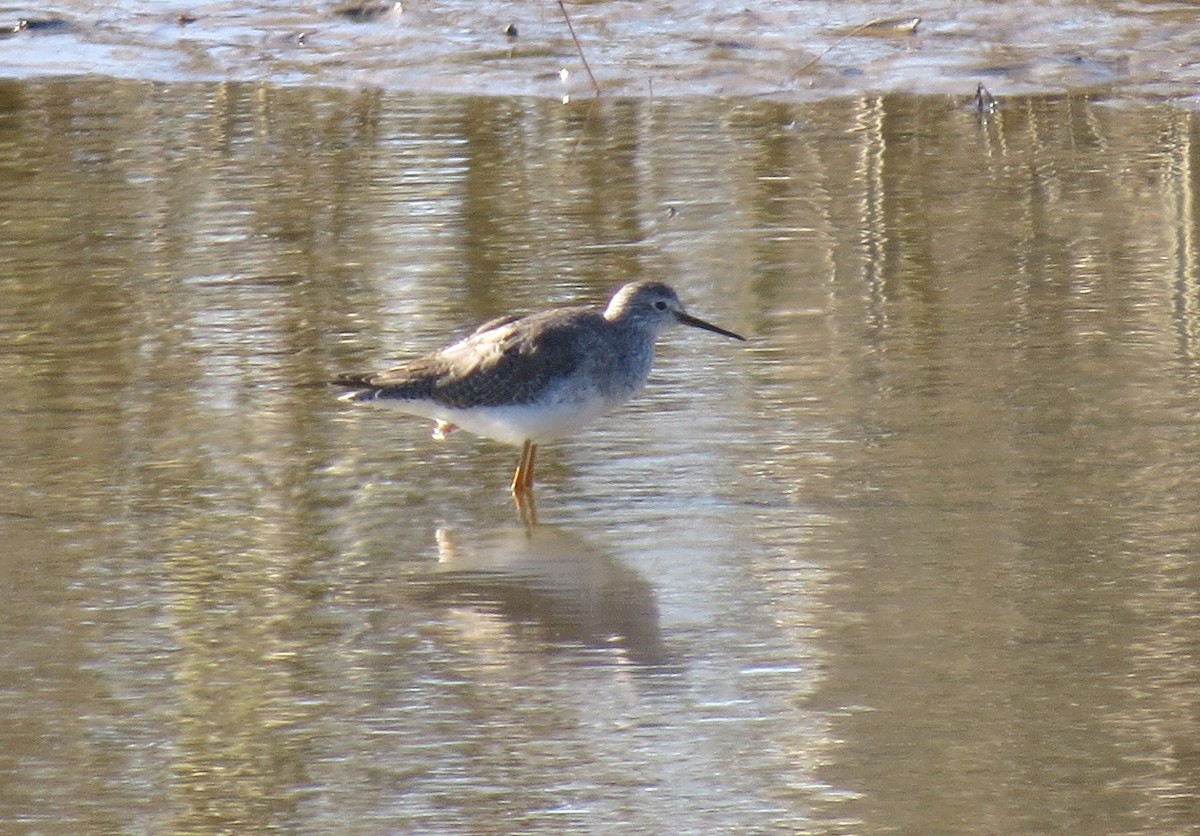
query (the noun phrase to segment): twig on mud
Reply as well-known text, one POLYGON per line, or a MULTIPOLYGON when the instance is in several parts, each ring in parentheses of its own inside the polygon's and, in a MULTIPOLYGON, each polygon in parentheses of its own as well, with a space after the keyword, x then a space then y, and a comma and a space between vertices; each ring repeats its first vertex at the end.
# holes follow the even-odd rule
POLYGON ((564 4, 564 0, 558 0, 558 4, 567 26, 584 68, 591 82, 596 98, 600 98, 601 90, 592 72, 585 56, 580 42, 577 37, 574 29, 564 4))
POLYGON ((995 113, 999 107, 999 102, 981 82, 977 86, 974 101, 977 113, 981 118, 985 118, 990 115, 995 113))
POLYGON ((820 53, 796 70, 793 74, 794 78, 805 72, 846 40, 873 28, 887 27, 889 31, 910 33, 915 33, 922 19, 918 18, 875 18, 857 26, 846 32, 820 53))

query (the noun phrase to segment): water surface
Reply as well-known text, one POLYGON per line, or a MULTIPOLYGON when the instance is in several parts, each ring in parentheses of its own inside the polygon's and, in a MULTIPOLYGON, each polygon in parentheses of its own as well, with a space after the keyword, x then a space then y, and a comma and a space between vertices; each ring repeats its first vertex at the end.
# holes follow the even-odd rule
POLYGON ((1194 114, 1171 106, 1096 103, 1081 95, 1012 98, 983 118, 958 96, 861 96, 810 103, 653 98, 564 107, 559 101, 233 83, 42 79, 0 83, 1 470, 8 499, 0 523, 0 820, 33 832, 453 832, 1190 833, 1198 815, 1197 555, 1200 551, 1194 114), (745 346, 697 331, 668 335, 646 395, 593 429, 542 450, 537 529, 523 531, 505 493, 518 451, 460 434, 439 445, 423 421, 340 404, 320 380, 414 355, 497 313, 605 297, 615 285, 642 276, 671 280, 694 313, 750 336, 745 346))

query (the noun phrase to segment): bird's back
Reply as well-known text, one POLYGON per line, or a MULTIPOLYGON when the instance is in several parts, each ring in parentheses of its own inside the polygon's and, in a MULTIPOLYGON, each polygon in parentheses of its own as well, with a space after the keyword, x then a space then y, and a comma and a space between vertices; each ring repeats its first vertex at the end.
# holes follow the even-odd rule
POLYGON ((487 322, 464 340, 385 372, 344 376, 333 381, 354 390, 343 397, 354 402, 377 399, 431 402, 455 409, 528 404, 538 401, 549 390, 575 372, 583 359, 591 356, 591 351, 579 351, 586 344, 595 343, 603 322, 601 315, 587 308, 557 310, 518 318, 508 317, 487 322))

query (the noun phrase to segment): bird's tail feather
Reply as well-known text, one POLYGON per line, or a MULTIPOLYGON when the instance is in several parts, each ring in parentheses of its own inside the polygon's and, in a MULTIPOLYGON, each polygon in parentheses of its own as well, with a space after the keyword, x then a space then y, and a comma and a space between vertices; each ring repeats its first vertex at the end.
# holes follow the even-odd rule
POLYGON ((333 385, 346 388, 351 390, 340 395, 338 400, 346 402, 360 402, 372 400, 376 397, 377 391, 370 382, 371 375, 360 373, 356 374, 343 374, 336 377, 329 382, 333 385))

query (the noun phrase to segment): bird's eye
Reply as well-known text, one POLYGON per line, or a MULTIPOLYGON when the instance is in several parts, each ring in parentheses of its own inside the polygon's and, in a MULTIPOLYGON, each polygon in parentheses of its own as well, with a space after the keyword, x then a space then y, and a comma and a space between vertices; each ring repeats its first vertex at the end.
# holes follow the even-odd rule
POLYGON ((654 303, 654 306, 657 310, 662 311, 666 310, 668 306, 666 302, 662 300, 659 300, 654 303))

